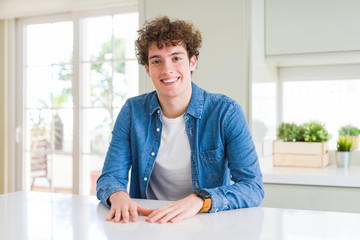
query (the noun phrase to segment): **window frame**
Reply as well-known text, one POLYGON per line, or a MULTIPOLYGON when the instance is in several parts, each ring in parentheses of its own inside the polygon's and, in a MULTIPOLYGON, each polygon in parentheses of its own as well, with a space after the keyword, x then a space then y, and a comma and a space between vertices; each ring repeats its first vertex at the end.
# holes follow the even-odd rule
POLYGON ((283 111, 282 107, 283 103, 283 83, 289 81, 299 81, 297 80, 306 81, 333 80, 341 80, 360 79, 360 64, 340 64, 336 65, 320 65, 300 66, 278 67, 278 74, 279 82, 277 90, 278 92, 278 101, 277 105, 278 109, 278 123, 281 123, 283 120, 283 111))

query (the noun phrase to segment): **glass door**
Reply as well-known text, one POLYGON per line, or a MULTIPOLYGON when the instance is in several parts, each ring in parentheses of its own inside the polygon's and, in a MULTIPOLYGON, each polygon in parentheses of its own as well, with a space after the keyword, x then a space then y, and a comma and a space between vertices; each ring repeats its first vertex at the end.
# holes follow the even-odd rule
POLYGON ((26 176, 25 181, 25 190, 48 191, 65 192, 72 193, 72 170, 73 160, 72 156, 73 136, 73 109, 72 86, 72 73, 73 65, 72 61, 73 51, 73 23, 70 21, 56 22, 26 25, 25 30, 25 51, 24 77, 25 95, 24 104, 25 138, 24 151, 26 176))
POLYGON ((111 133, 114 123, 121 108, 128 98, 138 95, 139 83, 138 66, 136 58, 134 41, 137 37, 138 21, 138 12, 102 15, 83 15, 58 17, 56 21, 52 20, 57 17, 35 19, 25 19, 19 23, 19 36, 22 40, 19 45, 21 62, 20 67, 24 70, 19 73, 21 90, 18 95, 18 101, 22 103, 19 118, 24 130, 21 154, 22 177, 21 182, 24 190, 88 194, 95 194, 96 181, 100 174, 111 137, 111 133))
POLYGON ((95 194, 96 188, 96 180, 100 176, 105 157, 111 138, 111 131, 122 106, 128 98, 138 95, 139 82, 138 69, 138 65, 135 53, 135 41, 137 37, 138 19, 138 13, 129 13, 125 14, 121 14, 86 18, 81 21, 81 26, 83 35, 81 61, 80 70, 81 68, 81 108, 82 117, 81 128, 81 155, 84 178, 82 181, 84 185, 85 191, 91 194, 95 194))

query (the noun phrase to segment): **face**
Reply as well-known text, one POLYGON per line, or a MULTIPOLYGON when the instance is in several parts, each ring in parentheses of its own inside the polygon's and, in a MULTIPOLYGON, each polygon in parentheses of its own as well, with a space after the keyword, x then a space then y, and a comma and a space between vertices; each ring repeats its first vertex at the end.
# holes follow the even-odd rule
POLYGON ((160 101, 175 99, 184 100, 190 100, 192 91, 191 82, 191 72, 195 70, 196 66, 196 57, 194 56, 189 59, 186 49, 182 45, 165 47, 165 46, 161 49, 158 48, 154 42, 149 49, 148 59, 149 65, 145 66, 147 74, 152 80, 157 92, 160 101))

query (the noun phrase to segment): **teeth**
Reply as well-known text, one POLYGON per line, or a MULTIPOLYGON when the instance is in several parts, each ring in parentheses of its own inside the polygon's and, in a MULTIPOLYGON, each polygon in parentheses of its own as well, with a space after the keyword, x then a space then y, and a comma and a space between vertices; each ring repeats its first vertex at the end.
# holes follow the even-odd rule
POLYGON ((169 83, 174 82, 179 78, 172 78, 174 79, 164 80, 162 81, 165 83, 169 83))

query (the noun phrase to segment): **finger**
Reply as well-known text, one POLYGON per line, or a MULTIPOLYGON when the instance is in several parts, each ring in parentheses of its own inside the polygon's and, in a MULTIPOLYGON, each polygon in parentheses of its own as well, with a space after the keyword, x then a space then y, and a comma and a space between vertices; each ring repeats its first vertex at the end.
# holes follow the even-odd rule
POLYGON ((144 208, 140 206, 138 206, 137 212, 145 216, 149 216, 150 214, 154 212, 154 210, 144 208))
POLYGON ((123 208, 122 211, 122 215, 123 223, 127 223, 129 220, 129 212, 128 208, 123 208))
POLYGON ((177 209, 176 206, 171 205, 173 204, 167 204, 169 205, 166 205, 160 208, 152 210, 152 213, 148 215, 148 218, 155 218, 155 217, 160 215, 163 216, 169 212, 174 211, 177 209))
POLYGON ((132 218, 132 222, 136 222, 138 217, 138 212, 136 208, 132 208, 134 209, 130 209, 130 213, 132 218))
POLYGON ((162 223, 166 223, 170 221, 172 219, 173 219, 180 214, 182 214, 178 211, 174 211, 170 212, 160 219, 159 220, 158 222, 162 224, 162 223))
POLYGON ((158 220, 162 218, 166 215, 172 210, 170 209, 166 209, 164 210, 160 210, 162 211, 156 210, 146 218, 147 221, 153 223, 153 222, 157 222, 158 220))
POLYGON ((170 220, 171 223, 174 223, 179 222, 186 219, 182 213, 180 214, 179 214, 175 217, 170 220))
POLYGON ((148 213, 148 218, 151 218, 158 214, 160 212, 166 211, 167 208, 164 208, 167 206, 162 207, 157 209, 153 209, 151 213, 149 215, 148 213))
POLYGON ((116 223, 120 221, 121 217, 121 210, 120 209, 116 209, 114 222, 116 223))
POLYGON ((115 211, 114 209, 111 209, 109 215, 107 216, 106 221, 111 221, 113 218, 115 214, 114 215, 115 211))
POLYGON ((149 222, 154 222, 152 221, 156 218, 154 217, 159 214, 159 209, 155 209, 151 212, 153 213, 148 214, 146 219, 145 220, 149 222))

